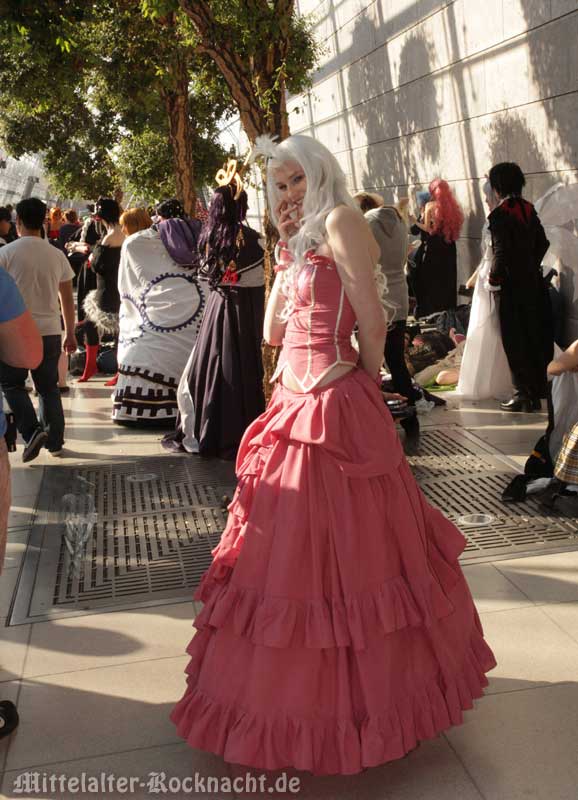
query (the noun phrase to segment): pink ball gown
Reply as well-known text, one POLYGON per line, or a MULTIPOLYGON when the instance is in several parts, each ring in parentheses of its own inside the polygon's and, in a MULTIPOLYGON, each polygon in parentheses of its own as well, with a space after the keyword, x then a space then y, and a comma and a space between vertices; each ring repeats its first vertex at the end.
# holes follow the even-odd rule
POLYGON ((267 409, 245 432, 237 459, 238 485, 220 544, 195 596, 205 604, 194 623, 197 631, 188 648, 187 689, 170 716, 190 746, 222 755, 227 761, 269 770, 291 766, 317 774, 350 774, 403 756, 420 742, 462 722, 462 710, 470 709, 487 684, 485 673, 496 665, 457 559, 466 543, 454 525, 427 503, 407 464, 389 411, 375 382, 359 367, 322 388, 318 382, 336 364, 357 364, 357 354, 349 342, 355 318, 333 261, 311 253, 299 279, 295 308, 288 320, 278 372, 289 368, 305 392, 297 394, 278 383, 267 409))

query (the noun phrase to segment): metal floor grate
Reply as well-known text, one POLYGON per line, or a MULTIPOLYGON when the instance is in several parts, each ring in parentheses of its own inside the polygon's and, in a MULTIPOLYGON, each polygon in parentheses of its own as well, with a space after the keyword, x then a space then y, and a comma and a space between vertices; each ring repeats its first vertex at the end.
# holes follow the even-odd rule
POLYGON ((221 500, 225 494, 232 496, 235 478, 232 463, 208 462, 184 455, 148 458, 135 462, 52 468, 47 472, 39 496, 37 514, 12 610, 10 624, 144 605, 155 605, 191 598, 192 591, 211 562, 211 551, 219 541, 227 516, 221 500), (76 554, 69 542, 86 540, 76 554))
MULTIPOLYGON (((227 520, 221 496, 232 495, 234 483, 233 465, 223 462, 206 462, 192 456, 164 456, 132 461, 47 469, 39 496, 37 511, 10 616, 10 625, 48 619, 188 600, 211 560, 211 551, 217 543, 227 520), (67 534, 87 539, 76 555, 67 541, 67 534)), ((545 511, 531 498, 522 504, 503 505, 500 494, 518 468, 504 456, 462 428, 449 426, 423 431, 419 452, 408 459, 426 497, 462 529, 468 541, 462 560, 464 564, 578 548, 578 516, 545 511), (480 522, 466 525, 465 515, 484 515, 480 522)))
POLYGON ((566 549, 578 549, 578 499, 572 515, 560 511, 547 511, 531 496, 524 503, 506 504, 501 501, 502 492, 519 469, 516 464, 469 432, 460 427, 449 427, 423 431, 418 455, 408 457, 412 469, 427 499, 438 508, 461 529, 467 540, 467 545, 461 560, 462 564, 492 561, 541 553, 550 553, 566 549), (467 524, 465 517, 483 516, 482 523, 467 524))

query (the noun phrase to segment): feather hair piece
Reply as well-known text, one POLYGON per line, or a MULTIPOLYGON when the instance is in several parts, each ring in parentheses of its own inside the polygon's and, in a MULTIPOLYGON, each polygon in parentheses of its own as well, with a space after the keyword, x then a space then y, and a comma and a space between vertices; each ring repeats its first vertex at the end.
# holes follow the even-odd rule
POLYGON ((251 161, 254 161, 257 157, 262 156, 266 158, 275 158, 277 154, 278 144, 276 140, 279 137, 268 134, 261 134, 256 138, 251 155, 251 161))

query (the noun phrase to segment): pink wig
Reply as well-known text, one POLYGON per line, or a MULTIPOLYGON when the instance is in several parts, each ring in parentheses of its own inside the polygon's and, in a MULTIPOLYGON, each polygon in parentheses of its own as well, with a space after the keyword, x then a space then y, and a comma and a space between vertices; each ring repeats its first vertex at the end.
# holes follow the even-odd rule
POLYGON ((433 219, 433 233, 442 234, 446 242, 455 242, 459 237, 464 220, 464 215, 447 181, 437 178, 430 183, 429 189, 432 200, 435 204, 435 209, 433 219))

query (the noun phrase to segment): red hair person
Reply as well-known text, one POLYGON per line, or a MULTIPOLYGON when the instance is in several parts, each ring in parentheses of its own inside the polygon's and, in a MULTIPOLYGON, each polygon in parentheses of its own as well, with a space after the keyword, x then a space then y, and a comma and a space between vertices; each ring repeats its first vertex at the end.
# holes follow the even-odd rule
POLYGON ((425 215, 427 224, 429 215, 431 227, 429 232, 442 235, 447 243, 455 242, 459 237, 464 220, 464 215, 447 181, 437 178, 430 183, 429 190, 432 199, 426 206, 425 215))
POLYGON ((463 213, 447 181, 436 177, 429 185, 429 200, 425 205, 422 215, 418 219, 410 218, 412 223, 411 234, 421 237, 421 243, 415 254, 414 265, 410 273, 412 291, 416 301, 415 316, 420 317, 455 308, 457 299, 457 253, 456 242, 459 237, 464 219, 463 213))

